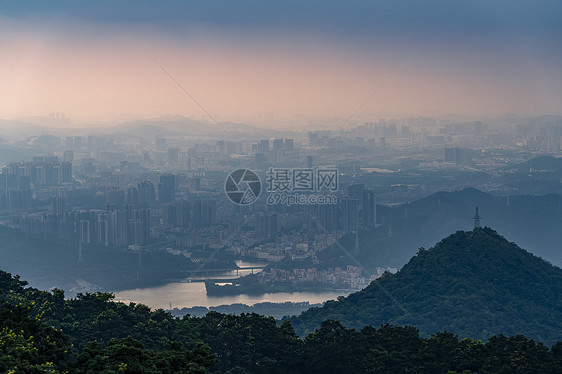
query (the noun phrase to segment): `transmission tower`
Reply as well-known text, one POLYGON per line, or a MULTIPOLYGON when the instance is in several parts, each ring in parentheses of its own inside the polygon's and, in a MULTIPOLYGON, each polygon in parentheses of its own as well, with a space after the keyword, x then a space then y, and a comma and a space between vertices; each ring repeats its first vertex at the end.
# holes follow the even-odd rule
POLYGON ((474 221, 474 229, 478 229, 481 228, 480 222, 481 218, 479 214, 479 210, 477 206, 475 209, 475 213, 474 217, 472 217, 474 221))

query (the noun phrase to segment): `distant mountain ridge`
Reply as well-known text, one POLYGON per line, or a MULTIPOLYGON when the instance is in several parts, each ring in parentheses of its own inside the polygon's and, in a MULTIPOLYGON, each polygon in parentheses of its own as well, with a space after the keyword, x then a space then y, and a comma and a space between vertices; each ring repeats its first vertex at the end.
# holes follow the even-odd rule
MULTIPOLYGON (((360 232, 359 237, 360 250, 356 255, 360 262, 368 268, 392 266, 399 268, 406 264, 420 246, 428 247, 457 230, 471 230, 473 226, 472 218, 477 205, 479 207, 483 225, 494 227, 500 234, 510 238, 532 253, 543 258, 557 266, 562 266, 562 231, 559 226, 562 221, 562 196, 557 194, 500 196, 488 194, 472 187, 460 191, 448 192, 438 192, 419 200, 406 204, 391 206, 377 205, 377 228, 360 232)), ((326 261, 328 267, 339 266, 345 262, 352 263, 337 245, 320 253, 322 260, 326 261)), ((339 240, 348 249, 353 249, 355 245, 355 236, 349 235, 339 240)))
POLYGON ((223 139, 227 141, 252 139, 256 137, 267 139, 273 136, 283 137, 288 136, 295 137, 296 133, 290 130, 280 130, 268 128, 263 128, 243 123, 227 121, 216 123, 211 119, 205 120, 197 120, 179 115, 168 115, 159 117, 134 119, 113 125, 99 126, 83 126, 79 128, 74 128, 70 131, 66 126, 61 128, 50 126, 38 125, 32 120, 16 121, 0 120, 0 124, 5 131, 5 136, 15 138, 20 140, 32 136, 48 134, 60 137, 82 135, 115 136, 141 137, 152 141, 157 135, 175 137, 197 137, 217 139, 223 139))
POLYGON ((460 231, 442 240, 429 250, 421 249, 397 274, 384 276, 373 282, 366 288, 343 299, 326 303, 322 308, 313 308, 290 320, 299 334, 312 331, 325 319, 338 319, 347 327, 361 328, 366 325, 378 326, 387 323, 398 325, 411 325, 419 328, 421 333, 427 335, 444 330, 450 331, 462 337, 485 338, 494 334, 521 334, 549 343, 562 339, 562 269, 556 267, 509 242, 489 227, 468 232, 460 231))

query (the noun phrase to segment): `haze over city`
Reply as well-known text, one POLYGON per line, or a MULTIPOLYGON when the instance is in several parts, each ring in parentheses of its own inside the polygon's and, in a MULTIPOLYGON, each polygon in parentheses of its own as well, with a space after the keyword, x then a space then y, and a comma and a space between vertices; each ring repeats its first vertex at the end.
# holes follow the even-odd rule
POLYGON ((562 373, 562 1, 407 0, 295 1, 221 0, 193 1, 168 0, 28 1, 0 0, 0 373, 210 373, 243 374, 416 373, 447 374, 562 373))

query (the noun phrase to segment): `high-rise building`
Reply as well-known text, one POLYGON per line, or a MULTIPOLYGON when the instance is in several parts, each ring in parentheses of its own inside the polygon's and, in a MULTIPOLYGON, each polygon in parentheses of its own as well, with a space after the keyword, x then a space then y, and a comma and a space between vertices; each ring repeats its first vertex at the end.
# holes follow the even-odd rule
POLYGON ((199 177, 192 177, 188 179, 188 184, 190 192, 191 191, 200 191, 201 189, 201 178, 199 177))
POLYGON ((375 191, 365 190, 363 196, 362 223, 364 227, 371 228, 376 226, 376 196, 374 192, 375 191))
POLYGON ((31 190, 7 190, 6 193, 6 207, 10 208, 14 207, 21 208, 26 207, 31 207, 32 203, 32 195, 31 190))
POLYGON ((345 197, 340 200, 342 217, 342 230, 345 232, 358 232, 358 202, 355 198, 345 197))
POLYGON ((96 225, 97 239, 97 243, 105 246, 109 246, 110 241, 109 240, 109 221, 107 216, 107 212, 99 213, 97 217, 96 225))
POLYGON ((273 150, 282 150, 283 148, 283 144, 284 142, 282 138, 275 138, 273 141, 273 150))
POLYGON ((172 204, 161 205, 162 215, 164 219, 164 224, 169 227, 175 227, 176 225, 177 220, 176 205, 172 204))
POLYGON ((57 196, 52 198, 51 205, 51 213, 55 215, 61 214, 65 214, 66 210, 66 199, 63 197, 57 196))
POLYGON ((129 187, 127 190, 127 205, 133 206, 134 207, 138 207, 140 203, 140 201, 139 192, 137 188, 133 187, 129 187))
POLYGON ((91 243, 90 228, 90 221, 88 220, 81 220, 79 221, 80 235, 80 242, 83 244, 87 244, 91 243))
POLYGON ((44 158, 44 162, 47 164, 57 164, 59 163, 59 159, 58 156, 45 156, 44 158))
POLYGON ((144 244, 143 241, 142 233, 143 229, 142 227, 142 223, 140 219, 132 218, 134 219, 129 219, 128 224, 128 244, 131 245, 140 245, 144 244))
POLYGON ((144 209, 136 212, 135 217, 140 221, 141 225, 141 231, 140 235, 142 239, 140 243, 135 243, 143 245, 146 244, 150 242, 150 231, 151 225, 150 216, 150 212, 148 209, 144 209))
POLYGON ((318 206, 319 212, 319 218, 321 223, 328 232, 335 232, 338 228, 339 212, 339 208, 337 204, 323 204, 318 206))
POLYGON ((401 126, 401 137, 406 138, 408 138, 410 135, 410 127, 408 126, 403 126, 405 125, 401 126))
POLYGON ((0 174, 0 207, 14 208, 31 207, 32 202, 31 183, 31 177, 34 167, 31 163, 13 163, 2 169, 2 174, 0 174))
POLYGON ((226 152, 228 155, 237 154, 241 152, 241 143, 235 142, 226 142, 226 152))
POLYGON ((187 228, 189 227, 191 211, 191 206, 190 202, 186 201, 181 201, 176 203, 176 224, 178 227, 187 228))
POLYGON ((275 240, 279 232, 279 225, 278 214, 274 213, 265 214, 261 212, 255 216, 256 220, 255 226, 256 232, 262 240, 275 240))
POLYGON ((286 139, 285 138, 284 144, 284 148, 286 152, 293 152, 294 150, 294 139, 290 138, 286 139))
POLYGON ((171 202, 175 200, 175 175, 169 174, 164 174, 159 177, 160 182, 158 185, 158 195, 160 203, 171 202))
POLYGON ((44 183, 42 184, 49 186, 55 186, 60 184, 61 178, 61 171, 60 164, 56 163, 45 163, 43 168, 44 172, 44 183))
POLYGON ((319 133, 315 132, 309 132, 308 136, 309 140, 309 145, 312 146, 317 146, 319 143, 319 133))
POLYGON ((457 148, 459 147, 455 148, 445 148, 445 162, 449 162, 459 164, 466 164, 470 162, 471 158, 467 149, 463 148, 457 148))
POLYGON ((70 162, 70 163, 74 161, 74 151, 72 150, 66 150, 64 153, 63 158, 65 162, 70 162))
POLYGON ((269 150, 269 140, 265 139, 267 140, 261 140, 258 144, 258 152, 265 153, 267 153, 269 150))
POLYGON ((179 161, 179 148, 169 148, 168 151, 168 164, 173 166, 177 166, 179 161))
POLYGON ((264 153, 258 152, 254 154, 256 155, 255 156, 256 166, 258 167, 262 167, 266 162, 266 156, 264 153))
POLYGON ((116 213, 116 221, 115 242, 115 246, 122 247, 128 245, 128 231, 129 223, 128 212, 125 210, 117 210, 116 213))
POLYGON ((95 171, 95 167, 94 162, 96 161, 92 158, 82 158, 81 161, 81 165, 83 173, 88 174, 93 174, 95 171))
POLYGON ((167 147, 166 143, 166 139, 160 136, 159 135, 156 139, 156 150, 160 152, 164 152, 165 151, 167 147))
POLYGON ((217 209, 215 200, 208 199, 204 199, 203 201, 202 199, 202 222, 204 226, 212 226, 216 224, 216 213, 217 209))
POLYGON ((220 140, 218 141, 217 141, 215 149, 217 153, 218 152, 222 157, 225 153, 226 155, 226 144, 224 141, 220 140))
POLYGON ((203 224, 203 220, 202 215, 203 217, 202 208, 202 201, 200 200, 196 200, 193 202, 193 206, 191 219, 192 227, 193 229, 197 229, 201 228, 203 224))
POLYGON ((68 161, 65 161, 60 164, 61 175, 61 179, 62 183, 65 183, 72 182, 72 163, 68 161))
POLYGON ((348 188, 348 193, 350 197, 356 199, 358 203, 358 209, 360 212, 363 206, 364 188, 364 184, 353 184, 355 185, 350 185, 348 188))
POLYGON ((154 185, 149 181, 143 181, 145 182, 140 182, 138 185, 139 197, 139 203, 144 206, 149 206, 155 203, 156 200, 155 191, 154 185))
POLYGON ((107 211, 106 212, 108 224, 108 235, 109 239, 108 242, 108 246, 116 246, 117 239, 116 241, 118 227, 117 216, 117 211, 116 211, 111 208, 107 211))
POLYGON ((109 189, 106 193, 106 203, 110 204, 112 206, 118 207, 122 207, 125 203, 125 191, 115 188, 111 188, 113 189, 109 189))
POLYGON ((75 136, 74 139, 73 143, 74 149, 80 151, 82 148, 82 137, 80 136, 75 136))

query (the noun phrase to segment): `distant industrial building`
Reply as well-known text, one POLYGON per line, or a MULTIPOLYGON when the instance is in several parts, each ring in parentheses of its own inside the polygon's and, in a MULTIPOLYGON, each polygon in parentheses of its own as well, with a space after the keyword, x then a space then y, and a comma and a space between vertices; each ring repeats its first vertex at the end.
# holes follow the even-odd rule
POLYGON ((455 163, 456 164, 461 165, 469 163, 473 160, 472 159, 470 150, 464 148, 460 148, 445 148, 445 162, 455 163))

